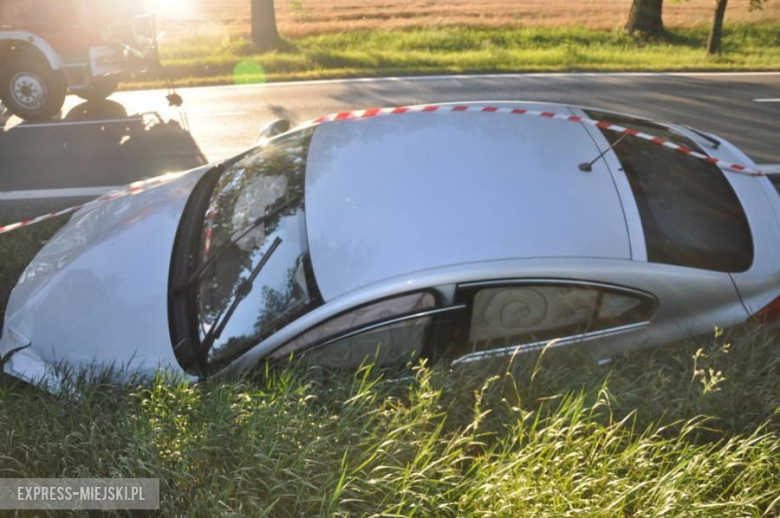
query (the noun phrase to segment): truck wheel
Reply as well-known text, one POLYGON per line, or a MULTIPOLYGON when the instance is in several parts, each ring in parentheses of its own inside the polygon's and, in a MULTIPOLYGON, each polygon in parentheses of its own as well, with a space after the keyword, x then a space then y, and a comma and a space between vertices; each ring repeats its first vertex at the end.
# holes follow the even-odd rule
POLYGON ((117 75, 98 78, 94 78, 91 85, 87 88, 73 91, 77 96, 87 101, 101 101, 106 99, 117 90, 119 83, 119 79, 117 75))
POLYGON ((0 100, 12 114, 29 121, 36 120, 50 119, 60 111, 64 103, 67 88, 64 77, 60 72, 52 70, 48 65, 31 60, 19 60, 10 62, 0 70, 0 100))

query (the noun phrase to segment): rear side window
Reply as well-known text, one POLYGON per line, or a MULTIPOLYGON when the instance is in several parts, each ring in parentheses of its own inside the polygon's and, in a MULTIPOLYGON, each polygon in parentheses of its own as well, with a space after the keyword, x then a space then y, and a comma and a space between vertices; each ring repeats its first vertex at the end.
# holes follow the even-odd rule
MULTIPOLYGON (((621 138, 620 134, 601 128, 602 133, 612 145, 630 184, 638 206, 646 241, 648 260, 652 262, 724 272, 743 272, 749 269, 753 261, 753 245, 751 232, 746 215, 733 189, 722 171, 714 165, 673 151, 636 137, 621 138)), ((635 119, 594 111, 587 111, 589 117, 661 137, 698 152, 704 153, 693 141, 662 126, 635 119)))
POLYGON ((554 339, 574 338, 600 331, 617 331, 624 327, 643 324, 651 320, 657 305, 652 297, 638 293, 584 284, 549 283, 540 282, 526 284, 479 288, 465 288, 463 296, 470 299, 471 318, 467 343, 448 351, 447 356, 456 359, 466 355, 532 344, 544 344, 554 339))

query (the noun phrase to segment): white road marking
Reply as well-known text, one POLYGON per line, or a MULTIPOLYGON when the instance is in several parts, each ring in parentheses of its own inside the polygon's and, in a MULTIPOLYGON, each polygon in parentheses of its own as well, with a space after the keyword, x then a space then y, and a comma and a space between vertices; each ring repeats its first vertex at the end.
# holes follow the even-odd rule
POLYGON ((279 82, 257 84, 183 87, 178 90, 201 89, 235 89, 289 87, 299 86, 337 84, 418 81, 500 79, 536 77, 542 78, 549 77, 571 78, 576 77, 740 77, 780 77, 780 72, 770 72, 617 72, 539 73, 474 74, 380 77, 333 79, 279 82))
POLYGON ((763 172, 769 174, 780 174, 780 164, 762 164, 758 166, 758 169, 763 172))
MULTIPOLYGON (((113 119, 89 121, 76 121, 70 122, 64 121, 60 122, 24 124, 22 120, 14 118, 11 124, 6 127, 6 130, 17 129, 53 128, 90 125, 100 125, 130 123, 144 122, 143 116, 123 119, 113 119)), ((212 113, 204 110, 192 111, 184 109, 184 112, 187 117, 220 117, 241 116, 251 114, 247 111, 229 111, 212 113)))
POLYGON ((97 197, 109 192, 122 189, 124 186, 107 186, 103 187, 72 188, 13 191, 0 192, 0 202, 37 200, 66 198, 97 197))
POLYGON ((247 111, 220 112, 196 111, 191 111, 184 109, 184 114, 188 117, 195 116, 216 117, 237 116, 251 114, 247 111))
POLYGON ((775 99, 769 98, 771 99, 755 99, 754 102, 763 103, 773 103, 777 102, 780 103, 780 98, 773 98, 775 99))
POLYGON ((61 122, 25 124, 18 124, 10 127, 14 129, 29 129, 53 127, 84 126, 82 125, 96 125, 117 124, 133 122, 142 122, 145 120, 142 118, 109 119, 105 120, 87 121, 69 122, 65 121, 61 122))

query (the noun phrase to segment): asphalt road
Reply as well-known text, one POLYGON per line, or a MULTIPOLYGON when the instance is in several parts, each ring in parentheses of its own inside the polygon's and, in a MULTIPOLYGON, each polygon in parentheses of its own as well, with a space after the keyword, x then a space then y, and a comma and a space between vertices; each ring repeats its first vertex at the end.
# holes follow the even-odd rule
POLYGON ((500 100, 534 100, 579 104, 685 123, 723 136, 743 148, 757 163, 780 163, 780 73, 749 74, 588 74, 477 76, 340 81, 181 89, 184 108, 168 108, 163 91, 120 92, 103 104, 82 103, 77 97, 69 97, 60 120, 39 124, 25 124, 13 117, 0 117, 0 205, 24 199, 92 195, 95 187, 120 185, 170 171, 186 169, 234 155, 253 143, 262 126, 280 116, 299 122, 330 112, 352 109, 437 102, 500 100))

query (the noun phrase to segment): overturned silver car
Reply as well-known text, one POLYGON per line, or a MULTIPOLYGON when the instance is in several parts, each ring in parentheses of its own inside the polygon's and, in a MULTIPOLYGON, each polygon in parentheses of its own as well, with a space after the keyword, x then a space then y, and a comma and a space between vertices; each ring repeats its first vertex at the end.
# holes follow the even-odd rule
POLYGON ((163 185, 79 212, 44 248, 23 274, 10 299, 0 347, 0 355, 11 355, 4 371, 29 382, 52 376, 54 366, 116 366, 152 372, 160 368, 198 378, 234 374, 264 362, 302 358, 324 367, 350 368, 369 360, 382 365, 403 365, 418 358, 462 363, 538 349, 553 340, 556 347, 583 348, 602 358, 758 319, 775 326, 780 317, 780 196, 769 177, 729 173, 716 166, 717 159, 756 166, 728 141, 681 126, 660 124, 630 116, 571 106, 522 103, 490 103, 491 108, 571 114, 570 120, 496 115, 479 103, 433 115, 422 109, 394 117, 339 118, 289 131, 223 164, 192 170, 163 185), (700 161, 643 139, 618 134, 577 119, 599 120, 648 134, 713 158, 700 161))

